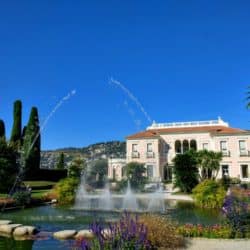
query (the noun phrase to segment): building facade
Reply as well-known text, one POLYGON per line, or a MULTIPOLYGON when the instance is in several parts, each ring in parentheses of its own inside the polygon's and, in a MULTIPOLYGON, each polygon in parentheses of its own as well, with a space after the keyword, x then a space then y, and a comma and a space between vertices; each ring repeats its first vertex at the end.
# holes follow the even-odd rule
MULTIPOLYGON (((218 175, 218 179, 225 175, 239 178, 243 181, 250 181, 250 131, 230 127, 229 124, 218 118, 218 120, 168 123, 154 123, 144 131, 132 135, 127 137, 127 156, 126 161, 120 162, 121 164, 116 167, 116 178, 119 179, 123 178, 123 168, 126 163, 134 161, 145 164, 148 178, 152 181, 160 181, 172 178, 173 159, 178 154, 184 153, 190 149, 199 150, 205 149, 222 152, 223 157, 218 175)), ((109 177, 113 177, 112 166, 109 164, 109 177)))

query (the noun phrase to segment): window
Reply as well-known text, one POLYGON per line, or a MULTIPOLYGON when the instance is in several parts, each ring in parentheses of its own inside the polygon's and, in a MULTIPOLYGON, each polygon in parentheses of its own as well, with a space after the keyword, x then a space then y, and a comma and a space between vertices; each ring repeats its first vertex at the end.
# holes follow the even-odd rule
POLYGON ((242 178, 248 178, 249 175, 248 170, 248 165, 241 165, 241 170, 242 178))
POLYGON ((153 178, 153 165, 147 165, 147 176, 149 179, 153 178))
POLYGON ((139 145, 135 144, 132 144, 132 152, 137 152, 137 146, 139 145))
POLYGON ((227 165, 222 165, 222 177, 229 176, 229 166, 227 165))
POLYGON ((220 144, 220 149, 224 157, 225 156, 229 156, 229 152, 227 148, 227 141, 221 141, 220 144))
POLYGON ((153 147, 152 143, 148 143, 147 146, 147 152, 153 152, 153 147))
POLYGON ((247 155, 246 141, 245 140, 241 140, 240 139, 239 144, 240 155, 247 155))
POLYGON ((197 149, 197 144, 196 140, 191 140, 190 143, 190 149, 192 149, 196 151, 197 149))
POLYGON ((184 140, 183 143, 183 153, 187 152, 189 149, 189 144, 188 140, 184 140))
POLYGON ((176 140, 178 141, 175 141, 175 150, 176 154, 178 154, 182 153, 181 141, 180 140, 176 140))
POLYGON ((202 146, 203 150, 208 150, 209 148, 209 144, 207 143, 203 143, 202 146))

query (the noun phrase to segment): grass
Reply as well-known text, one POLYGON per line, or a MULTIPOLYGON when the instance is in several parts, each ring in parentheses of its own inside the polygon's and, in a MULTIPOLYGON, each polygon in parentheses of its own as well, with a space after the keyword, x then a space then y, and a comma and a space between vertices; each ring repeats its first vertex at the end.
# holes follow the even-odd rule
POLYGON ((33 198, 41 198, 50 191, 52 190, 50 189, 46 189, 48 190, 36 190, 32 191, 31 196, 33 198))
POLYGON ((24 181, 24 183, 26 186, 30 186, 31 188, 36 187, 42 187, 53 186, 57 183, 56 182, 48 181, 24 181))

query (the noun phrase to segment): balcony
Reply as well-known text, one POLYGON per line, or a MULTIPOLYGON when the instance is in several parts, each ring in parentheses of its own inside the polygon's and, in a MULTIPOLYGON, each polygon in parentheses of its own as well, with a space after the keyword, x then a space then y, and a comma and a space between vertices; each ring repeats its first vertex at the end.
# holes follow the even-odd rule
POLYGON ((146 157, 149 158, 155 158, 155 153, 153 152, 146 152, 146 157))
POLYGON ((249 157, 250 155, 250 151, 244 150, 245 151, 240 151, 240 157, 249 157))
POLYGON ((222 151, 222 156, 225 157, 230 157, 231 155, 230 151, 222 151))
POLYGON ((131 156, 134 160, 136 158, 140 158, 140 153, 136 151, 135 151, 131 153, 131 156))

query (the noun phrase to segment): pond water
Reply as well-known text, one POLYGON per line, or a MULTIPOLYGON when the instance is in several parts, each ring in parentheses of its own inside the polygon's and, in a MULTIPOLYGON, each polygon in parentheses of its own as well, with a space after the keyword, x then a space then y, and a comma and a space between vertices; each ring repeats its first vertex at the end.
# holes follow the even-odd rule
MULTIPOLYGON (((98 219, 102 219, 105 221, 112 221, 118 219, 121 214, 116 212, 95 212, 78 210, 74 210, 67 208, 62 208, 50 206, 39 207, 33 208, 2 213, 0 213, 0 219, 10 219, 15 223, 19 223, 27 225, 33 225, 43 232, 53 232, 66 229, 74 229, 78 230, 83 229, 87 229, 92 221, 98 219)), ((188 223, 198 223, 206 225, 214 224, 222 222, 223 218, 219 211, 201 209, 195 208, 192 203, 184 202, 180 202, 169 205, 170 208, 167 213, 161 216, 167 216, 181 224, 188 223)), ((52 238, 49 234, 43 233, 38 240, 20 241, 16 241, 11 238, 0 237, 0 250, 18 249, 19 250, 42 249, 50 250, 65 249, 71 249, 74 243, 73 241, 59 241, 52 238)))

